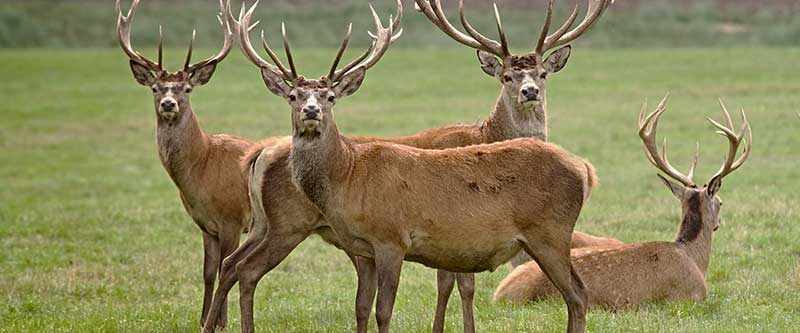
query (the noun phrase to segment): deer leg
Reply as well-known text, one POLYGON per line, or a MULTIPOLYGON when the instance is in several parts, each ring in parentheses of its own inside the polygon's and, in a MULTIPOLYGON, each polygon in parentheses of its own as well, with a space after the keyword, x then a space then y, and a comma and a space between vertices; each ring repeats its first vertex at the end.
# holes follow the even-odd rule
MULTIPOLYGON (((256 247, 263 239, 266 233, 266 223, 252 223, 246 240, 229 255, 223 258, 219 273, 219 284, 214 294, 214 298, 210 308, 208 316, 204 323, 204 327, 213 328, 220 316, 223 306, 227 304, 226 299, 230 290, 238 280, 236 272, 236 265, 256 247)), ((213 329, 209 330, 204 329, 204 332, 213 332, 213 329)))
POLYGON ((453 289, 455 281, 455 273, 443 270, 437 270, 437 303, 433 325, 432 332, 437 333, 442 333, 444 329, 445 320, 447 305, 453 289))
POLYGON ((241 331, 244 333, 254 332, 253 309, 253 299, 256 286, 261 278, 281 262, 310 234, 310 230, 292 230, 276 225, 271 227, 263 241, 235 267, 239 279, 241 320, 241 331))
POLYGON ((569 318, 567 332, 570 333, 584 333, 586 324, 585 319, 588 299, 586 288, 583 282, 572 265, 570 257, 569 240, 567 239, 562 244, 554 245, 549 245, 542 241, 529 241, 524 244, 524 249, 537 263, 553 284, 559 290, 567 305, 569 318))
POLYGON ((475 288, 474 273, 455 273, 457 283, 462 304, 462 310, 464 333, 474 333, 473 301, 475 288))
POLYGON ((202 326, 206 319, 211 303, 214 290, 216 276, 219 265, 220 255, 220 243, 217 238, 203 231, 204 262, 203 266, 204 292, 203 303, 200 325, 202 326))
MULTIPOLYGON (((220 258, 223 259, 227 257, 236 249, 240 239, 241 231, 239 228, 229 228, 233 230, 227 230, 221 235, 220 258)), ((216 320, 216 327, 223 328, 227 325, 227 295, 224 296, 226 297, 222 299, 222 306, 220 310, 220 314, 218 320, 216 320)), ((221 259, 219 267, 220 269, 219 273, 221 277, 222 272, 221 259)))
POLYGON ((377 280, 375 262, 373 259, 356 256, 351 256, 351 259, 355 265, 358 277, 358 286, 356 298, 356 309, 357 333, 366 333, 368 328, 369 319, 375 296, 377 287, 377 280))
POLYGON ((400 276, 404 255, 404 251, 398 248, 385 248, 377 248, 375 252, 375 263, 377 268, 378 286, 378 290, 376 310, 376 317, 379 333, 388 333, 394 304, 399 283, 400 276))

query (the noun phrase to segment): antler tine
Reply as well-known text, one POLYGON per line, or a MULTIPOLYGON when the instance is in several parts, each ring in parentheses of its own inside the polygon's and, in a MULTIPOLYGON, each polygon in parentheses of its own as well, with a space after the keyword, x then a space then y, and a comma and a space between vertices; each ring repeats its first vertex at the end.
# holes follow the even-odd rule
POLYGON ((693 179, 699 157, 699 142, 696 142, 696 149, 695 154, 692 160, 689 171, 687 175, 688 179, 693 179))
MULTIPOLYGON (((231 9, 230 0, 222 1, 224 0, 219 0, 220 11, 217 17, 220 22, 223 32, 224 39, 222 49, 216 54, 206 59, 191 65, 189 65, 192 50, 190 45, 189 55, 187 56, 187 60, 184 67, 184 72, 190 72, 209 63, 219 63, 229 54, 232 49, 234 42, 234 34, 239 31, 239 26, 238 22, 231 23, 232 19, 230 13, 231 9)), ((194 31, 193 33, 192 42, 194 41, 194 31)))
POLYGON ((346 35, 338 51, 331 67, 327 76, 329 80, 333 78, 339 63, 347 47, 350 38, 352 33, 352 23, 349 23, 347 29, 346 35))
MULTIPOLYGON (((543 39, 541 50, 537 50, 540 54, 553 47, 544 43, 549 37, 551 41, 552 40, 557 40, 567 32, 569 28, 573 25, 578 15, 580 7, 580 0, 576 0, 573 10, 570 15, 564 23, 555 31, 550 35, 543 39)), ((547 35, 545 33, 541 35, 547 35)))
POLYGON ((462 24, 466 32, 487 49, 498 50, 502 47, 497 42, 486 37, 476 30, 467 20, 465 16, 464 11, 463 0, 459 0, 459 17, 462 24))
POLYGON ((494 9, 496 23, 500 40, 500 46, 501 46, 500 50, 502 53, 502 57, 504 58, 510 55, 507 39, 503 28, 499 12, 499 11, 497 6, 495 2, 493 5, 494 9))
POLYGON ((262 29, 261 34, 262 45, 265 50, 270 58, 275 64, 278 69, 282 74, 284 78, 288 81, 293 81, 294 77, 289 71, 282 63, 275 52, 270 48, 264 36, 264 32, 262 29))
MULTIPOLYGON (((666 147, 666 140, 664 141, 662 154, 658 155, 658 148, 656 142, 656 136, 658 123, 662 114, 666 111, 666 104, 669 93, 661 101, 654 112, 650 114, 642 121, 642 113, 640 113, 639 131, 639 135, 644 145, 646 155, 648 159, 655 167, 674 179, 680 182, 685 186, 694 187, 695 184, 691 177, 684 175, 676 169, 672 167, 667 158, 666 147)), ((690 176, 694 171, 694 165, 691 169, 690 176)))
POLYGON ((739 168, 749 156, 751 151, 752 133, 750 126, 743 109, 741 109, 742 124, 737 134, 733 132, 733 124, 730 115, 720 99, 720 104, 722 108, 728 127, 725 126, 715 121, 709 117, 707 118, 715 127, 719 129, 718 133, 726 137, 729 142, 729 149, 725 160, 721 168, 712 178, 724 177, 739 168), (745 141, 745 145, 741 157, 735 159, 741 142, 745 141), (748 139, 743 140, 745 131, 748 133, 748 139))
POLYGON ((553 0, 549 0, 548 3, 546 13, 545 21, 541 29, 539 37, 536 46, 535 53, 542 55, 544 51, 544 44, 548 33, 552 18, 552 10, 553 0))
POLYGON ((159 33, 158 54, 158 68, 163 70, 163 36, 162 27, 163 26, 159 25, 159 33))
MULTIPOLYGON (((440 0, 415 0, 416 4, 428 18, 431 21, 443 32, 458 42, 469 47, 491 53, 500 56, 499 46, 497 47, 487 47, 474 38, 459 31, 448 21, 443 11, 440 0)), ((500 45, 496 41, 494 45, 500 45)))
POLYGON ((397 11, 394 19, 392 22, 392 30, 396 33, 392 38, 392 43, 399 38, 403 30, 400 26, 402 21, 403 13, 403 6, 401 0, 396 0, 397 11))
MULTIPOLYGON (((282 22, 281 25, 282 39, 286 56, 291 70, 292 79, 296 79, 298 76, 296 68, 294 63, 292 54, 290 48, 284 22, 282 22)), ((266 45, 266 41, 264 44, 266 45)))
POLYGON ((123 14, 119 0, 117 0, 115 5, 118 16, 117 27, 118 38, 123 51, 130 59, 135 61, 155 72, 161 71, 162 69, 158 64, 148 59, 132 48, 130 37, 132 22, 140 0, 134 0, 126 16, 123 14))
POLYGON ((579 25, 574 29, 568 32, 564 31, 574 23, 574 18, 570 17, 567 21, 568 25, 566 23, 553 34, 546 38, 541 52, 544 52, 555 47, 567 44, 571 42, 582 35, 592 27, 603 13, 612 0, 588 0, 588 5, 587 14, 579 25))
POLYGON ((196 34, 196 30, 193 30, 192 35, 192 39, 191 39, 186 59, 184 64, 183 71, 188 72, 192 55, 193 49, 193 45, 195 40, 196 34))

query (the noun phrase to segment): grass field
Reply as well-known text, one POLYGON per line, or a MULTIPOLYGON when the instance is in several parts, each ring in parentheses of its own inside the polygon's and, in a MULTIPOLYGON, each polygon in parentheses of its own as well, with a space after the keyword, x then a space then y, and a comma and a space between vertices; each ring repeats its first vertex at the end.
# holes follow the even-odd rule
MULTIPOLYGON (((154 332, 197 331, 202 294, 200 233, 184 212, 175 189, 158 161, 154 137, 155 117, 149 90, 135 84, 121 51, 114 49, 76 51, 0 51, 0 150, 0 275, 0 331, 154 332)), ((578 229, 627 241, 671 240, 678 225, 679 204, 655 177, 656 170, 646 162, 636 132, 636 117, 645 96, 654 104, 670 90, 669 112, 664 116, 659 134, 670 138, 672 162, 687 167, 696 140, 702 144, 698 180, 707 179, 719 166, 727 144, 705 120, 705 116, 721 117, 716 97, 724 97, 730 109, 745 106, 754 131, 753 154, 744 167, 726 179, 720 195, 725 203, 708 276, 709 296, 705 303, 654 304, 619 312, 590 311, 587 328, 594 332, 794 332, 800 322, 800 207, 800 169, 797 164, 800 153, 800 83, 797 64, 800 48, 576 50, 566 68, 549 79, 548 91, 551 140, 592 161, 602 181, 584 211, 578 229)), ((401 135, 444 124, 479 121, 489 113, 500 85, 480 72, 473 51, 455 47, 449 50, 395 49, 369 74, 361 91, 337 105, 337 120, 343 134, 401 135)), ((260 331, 354 331, 355 273, 345 255, 312 236, 262 281, 256 295, 256 325, 260 331)), ((285 102, 267 92, 256 70, 236 51, 218 69, 210 84, 194 91, 193 106, 207 132, 233 133, 253 138, 288 134, 290 117, 285 102)), ((477 275, 476 324, 479 331, 562 331, 567 319, 563 301, 555 300, 522 307, 491 303, 491 293, 509 269, 506 265, 494 272, 477 275)), ((435 271, 413 263, 405 264, 392 327, 396 332, 422 332, 430 328, 435 300, 435 271)), ((298 64, 304 73, 323 73, 334 51, 327 50, 298 50, 298 64)), ((459 299, 454 295, 448 315, 447 331, 461 331, 459 299)), ((229 331, 239 331, 237 292, 233 289, 229 331)), ((166 58, 176 69, 185 50, 167 49, 166 58)), ((213 51, 199 50, 198 58, 213 51)))

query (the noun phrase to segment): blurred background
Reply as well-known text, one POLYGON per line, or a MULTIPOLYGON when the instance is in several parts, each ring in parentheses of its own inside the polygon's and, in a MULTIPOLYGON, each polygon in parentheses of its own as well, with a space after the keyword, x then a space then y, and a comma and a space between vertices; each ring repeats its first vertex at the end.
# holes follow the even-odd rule
MULTIPOLYGON (((603 18, 603 27, 580 39, 578 44, 600 47, 681 46, 730 46, 753 45, 778 46, 797 45, 800 39, 800 0, 673 0, 667 1, 617 0, 603 18)), ((115 47, 117 43, 113 28, 115 20, 113 0, 4 0, 0 10, 0 48, 17 47, 115 47)), ((356 32, 372 25, 364 0, 261 0, 257 16, 268 34, 278 33, 280 21, 286 21, 294 43, 299 47, 332 47, 338 45, 346 23, 341 17, 352 18, 356 32)), ((142 45, 156 45, 158 23, 164 26, 167 46, 187 45, 192 29, 198 29, 198 42, 200 46, 216 45, 218 31, 214 20, 207 19, 217 11, 214 1, 178 0, 145 0, 141 9, 133 36, 142 45)), ((498 0, 507 33, 515 41, 537 31, 542 21, 546 0, 498 0)), ((411 1, 406 1, 405 35, 398 47, 421 47, 444 46, 457 47, 457 43, 441 43, 446 39, 442 33, 429 33, 432 25, 421 15, 415 15, 411 1)), ((467 17, 478 27, 492 28, 492 15, 483 15, 491 6, 492 0, 465 0, 467 17)), ((565 17, 572 8, 573 1, 555 1, 556 20, 565 17)), ((457 1, 444 1, 453 22, 457 22, 457 1)), ((392 1, 373 1, 378 9, 393 7, 392 1)), ((367 43, 367 36, 363 34, 354 43, 367 43)), ((126 8, 131 1, 123 1, 126 8)))

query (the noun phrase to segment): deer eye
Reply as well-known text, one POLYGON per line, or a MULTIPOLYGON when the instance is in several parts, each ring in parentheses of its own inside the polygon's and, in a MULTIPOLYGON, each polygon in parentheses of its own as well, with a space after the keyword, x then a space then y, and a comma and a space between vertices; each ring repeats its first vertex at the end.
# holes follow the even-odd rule
POLYGON ((290 95, 288 96, 289 100, 293 102, 296 101, 297 97, 296 96, 292 94, 293 95, 290 95))
POLYGON ((540 73, 540 78, 542 79, 546 79, 547 75, 547 73, 545 72, 541 74, 540 73))
POLYGON ((156 87, 151 87, 151 89, 153 93, 157 93, 158 91, 156 87))
POLYGON ((335 101, 336 97, 333 95, 331 95, 327 98, 328 102, 333 103, 335 101))
POLYGON ((510 82, 512 81, 512 77, 508 75, 504 75, 503 79, 504 79, 505 82, 510 82))
POLYGON ((190 87, 186 87, 184 90, 185 93, 188 94, 192 92, 192 88, 190 87))

